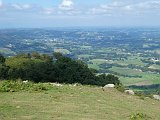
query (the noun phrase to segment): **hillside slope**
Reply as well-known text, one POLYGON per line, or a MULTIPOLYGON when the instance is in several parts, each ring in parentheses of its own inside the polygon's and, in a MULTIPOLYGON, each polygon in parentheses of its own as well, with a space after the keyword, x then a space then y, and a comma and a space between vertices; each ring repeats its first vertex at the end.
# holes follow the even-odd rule
POLYGON ((146 98, 143 100, 136 96, 127 95, 118 91, 114 89, 108 89, 104 92, 100 87, 80 86, 73 86, 65 85, 61 87, 54 86, 52 90, 41 92, 26 92, 0 93, 0 120, 14 120, 12 119, 20 120, 129 120, 131 115, 138 113, 142 113, 147 115, 153 120, 160 120, 160 113, 159 115, 160 107, 160 102, 149 98, 146 98))

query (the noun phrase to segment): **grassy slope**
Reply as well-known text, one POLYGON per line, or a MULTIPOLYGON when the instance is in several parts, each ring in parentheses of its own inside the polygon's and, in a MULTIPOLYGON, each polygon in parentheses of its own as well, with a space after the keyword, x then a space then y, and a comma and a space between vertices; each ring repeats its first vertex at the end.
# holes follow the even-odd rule
POLYGON ((4 93, 0 93, 0 120, 10 120, 14 119, 19 120, 129 120, 130 115, 138 112, 146 114, 154 120, 160 120, 160 113, 159 115, 160 107, 160 102, 147 98, 143 100, 136 96, 132 96, 121 93, 114 89, 109 89, 105 91, 98 87, 80 86, 75 87, 66 85, 62 87, 55 87, 51 90, 43 92, 26 92, 4 93))

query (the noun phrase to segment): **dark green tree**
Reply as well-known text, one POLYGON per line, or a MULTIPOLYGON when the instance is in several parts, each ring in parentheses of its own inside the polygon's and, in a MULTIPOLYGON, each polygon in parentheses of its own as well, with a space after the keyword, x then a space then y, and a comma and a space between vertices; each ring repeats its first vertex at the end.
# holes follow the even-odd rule
POLYGON ((0 74, 0 79, 7 79, 5 78, 14 79, 20 78, 23 80, 31 80, 35 82, 50 82, 71 83, 78 83, 92 85, 96 85, 103 86, 110 83, 111 84, 120 84, 120 82, 116 76, 112 75, 107 75, 103 74, 98 76, 96 74, 97 71, 93 69, 89 69, 87 65, 81 61, 72 59, 63 55, 60 53, 53 53, 54 57, 44 54, 35 53, 34 55, 23 54, 12 57, 6 59, 2 56, 1 55, 0 74))
POLYGON ((5 58, 0 52, 0 64, 4 63, 5 62, 5 58))
POLYGON ((8 77, 8 73, 9 67, 8 67, 4 64, 0 64, 0 79, 7 79, 8 77))
POLYGON ((5 61, 6 60, 4 56, 1 54, 0 55, 0 79, 6 79, 8 77, 8 73, 9 67, 6 66, 5 61))
POLYGON ((117 85, 115 84, 119 85, 120 83, 119 79, 117 79, 119 78, 111 74, 105 75, 107 74, 102 74, 98 76, 99 81, 100 83, 99 84, 103 86, 107 84, 114 84, 117 85))

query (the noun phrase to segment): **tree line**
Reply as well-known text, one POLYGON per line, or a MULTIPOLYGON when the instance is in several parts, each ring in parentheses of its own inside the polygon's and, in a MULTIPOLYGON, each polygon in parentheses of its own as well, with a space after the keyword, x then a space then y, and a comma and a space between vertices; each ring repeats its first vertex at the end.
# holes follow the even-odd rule
POLYGON ((7 80, 11 79, 15 80, 21 78, 19 79, 26 80, 30 80, 34 82, 51 82, 68 83, 72 84, 73 83, 78 83, 90 85, 94 85, 103 86, 110 83, 111 84, 120 84, 119 78, 115 76, 110 74, 108 75, 105 74, 97 75, 97 71, 93 69, 88 68, 87 64, 86 64, 79 60, 75 60, 65 56, 60 53, 53 53, 53 55, 42 54, 35 52, 31 53, 25 54, 18 54, 18 55, 6 58, 1 54, 0 55, 0 79, 3 80, 3 79, 7 80))

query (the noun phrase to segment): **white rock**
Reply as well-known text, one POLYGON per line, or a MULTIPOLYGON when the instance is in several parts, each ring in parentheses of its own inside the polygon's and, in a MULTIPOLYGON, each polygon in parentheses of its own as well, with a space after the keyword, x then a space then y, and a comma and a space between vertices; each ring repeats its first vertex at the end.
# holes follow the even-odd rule
POLYGON ((28 83, 28 80, 24 81, 21 82, 25 83, 28 83))
POLYGON ((125 90, 124 92, 130 95, 134 95, 135 94, 133 90, 125 90))
POLYGON ((78 86, 78 83, 76 83, 72 85, 75 87, 78 86))
POLYGON ((108 84, 103 87, 104 88, 114 88, 116 86, 113 84, 108 84))
POLYGON ((153 98, 156 100, 160 100, 160 95, 153 95, 153 98))
POLYGON ((50 83, 51 85, 60 87, 64 85, 57 83, 50 83))

